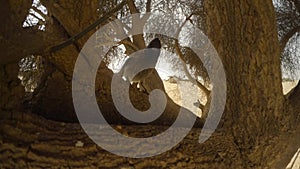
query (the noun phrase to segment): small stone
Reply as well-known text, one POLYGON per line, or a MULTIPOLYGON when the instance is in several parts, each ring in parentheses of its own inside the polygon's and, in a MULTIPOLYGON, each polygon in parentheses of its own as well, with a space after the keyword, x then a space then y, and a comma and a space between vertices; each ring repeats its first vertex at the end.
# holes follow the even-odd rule
POLYGON ((83 147, 84 145, 84 143, 80 141, 77 141, 75 145, 75 147, 83 147))

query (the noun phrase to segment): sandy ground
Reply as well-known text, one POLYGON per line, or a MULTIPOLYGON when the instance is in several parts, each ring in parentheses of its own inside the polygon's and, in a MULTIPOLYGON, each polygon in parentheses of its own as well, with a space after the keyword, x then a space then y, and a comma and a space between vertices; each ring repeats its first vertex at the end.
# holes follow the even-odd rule
MULTIPOLYGON (((169 96, 172 98, 175 103, 188 109, 198 116, 201 117, 201 110, 196 106, 199 100, 202 104, 206 102, 206 99, 203 93, 194 85, 191 82, 187 81, 180 81, 181 87, 174 81, 170 80, 166 80, 164 81, 163 81, 165 88, 169 96), (182 93, 187 93, 186 98, 187 99, 182 99, 180 98, 184 98, 180 96, 180 88, 182 93)), ((297 81, 292 81, 288 82, 284 82, 282 83, 283 87, 283 93, 286 94, 297 85, 297 81)))
POLYGON ((297 85, 297 81, 291 81, 287 82, 284 82, 282 83, 283 87, 283 93, 286 94, 297 85))
POLYGON ((204 94, 199 90, 197 86, 193 85, 191 82, 187 81, 179 81, 180 85, 177 84, 177 83, 170 81, 163 81, 166 91, 170 98, 177 104, 188 109, 200 118, 202 113, 201 110, 197 105, 199 101, 203 104, 206 103, 206 98, 204 94), (184 95, 180 96, 182 95, 180 94, 186 94, 184 95), (181 99, 184 98, 186 99, 181 99))
MULTIPOLYGON (((205 103, 206 99, 202 92, 195 86, 191 83, 187 81, 179 81, 182 86, 181 89, 179 86, 177 83, 170 81, 163 81, 165 86, 165 88, 168 94, 173 100, 176 103, 191 110, 193 113, 200 117, 201 117, 201 110, 193 104, 189 104, 183 103, 183 99, 181 99, 180 93, 180 88, 183 93, 184 92, 189 93, 187 101, 190 103, 196 103, 199 99, 201 103, 205 103)), ((300 147, 290 162, 286 169, 299 169, 300 167, 300 147)), ((282 83, 283 89, 283 93, 286 94, 292 90, 297 84, 297 81, 290 81, 288 82, 284 82, 282 83)))

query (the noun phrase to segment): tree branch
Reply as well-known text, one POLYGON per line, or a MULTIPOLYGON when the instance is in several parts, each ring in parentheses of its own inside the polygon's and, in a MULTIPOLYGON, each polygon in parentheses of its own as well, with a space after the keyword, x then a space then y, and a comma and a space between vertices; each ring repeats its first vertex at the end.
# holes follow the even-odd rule
MULTIPOLYGON (((30 8, 35 11, 33 12, 36 12, 37 13, 45 19, 46 19, 47 15, 41 12, 37 7, 33 6, 30 8)), ((40 18, 39 19, 40 21, 40 18)))
POLYGON ((282 53, 286 45, 290 39, 295 33, 300 32, 300 26, 296 26, 298 27, 295 27, 292 29, 287 33, 285 35, 281 40, 280 42, 281 50, 282 53))
MULTIPOLYGON (((182 62, 184 71, 186 75, 191 82, 196 85, 204 92, 207 97, 210 95, 210 91, 203 85, 198 81, 193 78, 190 74, 187 68, 183 53, 181 51, 179 45, 178 39, 179 38, 175 39, 175 49, 177 54, 178 54, 181 61, 182 62)), ((190 15, 189 15, 179 28, 175 35, 175 37, 179 37, 179 34, 183 27, 186 23, 191 18, 193 14, 192 14, 190 15)))
POLYGON ((151 0, 147 0, 146 5, 146 12, 151 12, 151 0))
POLYGON ((123 1, 110 11, 109 12, 105 14, 100 18, 92 24, 86 28, 81 32, 70 38, 66 41, 58 45, 51 48, 49 52, 55 52, 72 44, 76 41, 95 28, 100 24, 108 20, 111 15, 118 11, 125 5, 127 1, 125 0, 123 0, 123 1))
MULTIPOLYGON (((133 35, 133 43, 140 49, 144 49, 146 47, 144 39, 142 34, 137 34, 139 35, 133 35)), ((131 14, 134 14, 139 13, 139 12, 133 0, 128 0, 128 3, 127 3, 131 14)), ((133 19, 132 25, 134 26, 137 25, 141 25, 141 23, 136 23, 137 20, 135 18, 131 18, 133 19)), ((143 20, 138 20, 141 21, 143 22, 143 20)))
MULTIPOLYGON (((151 0, 147 0, 146 5, 146 13, 152 12, 151 11, 151 0)), ((145 23, 149 18, 151 16, 149 14, 145 14, 142 18, 141 21, 145 23)))
POLYGON ((123 44, 125 46, 126 50, 126 54, 129 55, 133 53, 134 52, 139 50, 138 46, 137 46, 133 43, 132 42, 130 39, 131 38, 127 38, 123 40, 122 39, 121 44, 123 44))
POLYGON ((197 80, 194 79, 190 74, 188 70, 185 62, 184 57, 181 51, 180 50, 178 41, 176 38, 175 43, 175 47, 177 54, 178 54, 181 61, 183 65, 183 69, 185 73, 189 80, 190 81, 194 84, 198 86, 205 94, 207 96, 209 96, 210 92, 208 89, 197 80))
POLYGON ((138 9, 137 9, 136 5, 135 5, 133 0, 128 0, 128 3, 127 3, 131 14, 139 13, 138 9))
POLYGON ((300 1, 298 0, 294 0, 291 2, 293 2, 295 6, 297 11, 300 12, 300 1))
POLYGON ((125 37, 128 37, 126 38, 122 40, 121 40, 120 44, 123 44, 125 46, 126 50, 126 54, 129 55, 134 52, 139 50, 139 47, 134 44, 126 34, 125 30, 123 28, 127 29, 129 32, 130 28, 125 24, 123 24, 120 20, 119 21, 115 15, 113 17, 115 20, 115 22, 111 22, 117 25, 115 26, 113 25, 115 29, 113 29, 118 31, 118 34, 122 34, 124 38, 125 37))

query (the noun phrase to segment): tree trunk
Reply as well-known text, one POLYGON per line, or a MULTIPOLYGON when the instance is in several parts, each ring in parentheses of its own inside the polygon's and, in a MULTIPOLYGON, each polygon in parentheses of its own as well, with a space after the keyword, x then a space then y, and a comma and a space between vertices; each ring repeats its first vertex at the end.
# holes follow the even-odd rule
MULTIPOLYGON (((286 147, 286 139, 291 135, 276 136, 282 134, 281 129, 285 113, 281 82, 279 43, 277 37, 275 18, 271 0, 262 1, 236 0, 210 0, 205 2, 207 33, 218 52, 223 62, 227 77, 227 103, 223 118, 218 131, 203 144, 199 144, 197 140, 200 132, 200 128, 194 128, 182 142, 171 150, 158 156, 144 159, 132 159, 117 156, 105 151, 90 140, 82 130, 79 124, 75 124, 49 121, 33 114, 27 114, 23 117, 17 114, 10 118, 8 112, 15 112, 18 104, 10 104, 23 101, 19 98, 23 94, 16 78, 17 70, 17 61, 12 65, 1 65, 0 79, 1 87, 1 109, 0 114, 1 118, 0 135, 0 168, 128 168, 132 167, 137 168, 274 168, 276 163, 281 163, 281 153, 286 147), (83 147, 76 147, 75 144, 78 140, 84 143, 83 147), (10 99, 16 100, 11 103, 10 99)), ((67 78, 72 75, 73 65, 78 51, 86 40, 82 39, 78 43, 52 55, 50 60, 60 71, 55 71, 45 84, 47 84, 40 97, 46 99, 37 103, 40 112, 49 107, 50 113, 62 113, 66 110, 71 111, 70 79, 67 78), (52 98, 57 98, 56 92, 62 96, 58 101, 52 98), (53 102, 58 103, 50 106, 53 102), (60 85, 58 89, 55 85, 60 85)), ((88 11, 94 14, 80 15, 77 6, 83 11, 88 8, 89 1, 83 1, 83 6, 78 5, 72 6, 73 1, 60 1, 55 4, 47 4, 57 23, 63 22, 61 29, 56 30, 59 34, 55 41, 73 35, 89 24, 90 20, 84 23, 77 20, 75 28, 73 20, 77 16, 83 20, 95 15, 94 10, 88 11), (74 8, 73 13, 64 12, 65 16, 59 16, 62 5, 66 5, 65 10, 74 8), (64 23, 65 19, 70 20, 64 23)), ((99 71, 104 73, 95 83, 100 84, 96 90, 106 106, 101 107, 107 112, 107 116, 113 113, 110 96, 110 83, 112 72, 105 67, 100 67, 99 71), (109 93, 99 93, 105 91, 109 93)), ((153 135, 165 130, 165 126, 157 126, 164 121, 156 121, 155 125, 139 126, 114 126, 120 133, 136 136, 141 133, 148 135, 153 135)), ((142 101, 141 110, 147 106, 147 95, 139 93, 135 88, 130 88, 133 95, 133 103, 142 101), (137 99, 143 97, 141 101, 137 99)), ((169 106, 166 110, 167 115, 173 119, 178 106, 168 101, 169 106)), ((160 80, 155 73, 147 84, 152 87, 151 83, 160 84, 160 80)), ((5 51, 2 56, 11 56, 10 52, 5 51)), ((114 122, 116 116, 107 117, 114 122)), ((8 59, 5 63, 12 61, 8 59)))
POLYGON ((262 1, 236 0, 227 0, 223 1, 215 0, 205 1, 205 9, 207 14, 206 25, 206 30, 209 37, 221 57, 226 72, 227 82, 227 101, 224 115, 223 116, 223 129, 229 134, 233 136, 235 143, 240 150, 243 162, 245 168, 253 166, 263 166, 268 155, 270 155, 265 153, 265 146, 270 138, 278 134, 280 127, 282 127, 280 119, 282 119, 283 115, 284 98, 283 98, 281 81, 279 44, 277 34, 274 8, 271 0, 262 1))

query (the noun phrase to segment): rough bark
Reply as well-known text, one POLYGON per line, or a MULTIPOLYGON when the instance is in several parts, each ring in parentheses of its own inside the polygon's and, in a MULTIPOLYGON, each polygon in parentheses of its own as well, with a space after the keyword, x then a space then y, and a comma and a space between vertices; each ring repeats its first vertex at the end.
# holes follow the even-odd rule
POLYGON ((8 114, 13 115, 13 113, 19 111, 17 110, 22 110, 22 103, 23 103, 25 99, 24 98, 25 95, 24 88, 20 83, 19 79, 17 77, 19 68, 18 65, 14 64, 9 64, 7 65, 1 65, 0 68, 0 98, 1 96, 0 103, 0 110, 1 112, 5 112, 8 114))
MULTIPOLYGON (((16 103, 21 103, 19 94, 23 94, 19 89, 20 85, 16 80, 17 64, 1 66, 1 101, 5 98, 5 102, 1 102, 0 146, 0 168, 114 168, 118 167, 151 168, 272 168, 280 163, 284 167, 288 157, 282 164, 280 155, 285 149, 284 155, 291 155, 292 148, 285 144, 286 138, 292 138, 290 134, 280 135, 284 113, 283 106, 284 100, 281 87, 279 44, 277 37, 275 18, 271 0, 264 1, 232 0, 221 1, 217 0, 206 1, 205 7, 207 15, 207 33, 220 55, 226 71, 227 79, 228 95, 226 108, 220 129, 207 141, 203 144, 199 144, 197 139, 201 129, 194 128, 186 139, 170 151, 158 156, 141 160, 120 157, 110 154, 94 144, 81 129, 79 124, 63 123, 50 121, 31 114, 24 114, 24 118, 15 113, 11 119, 9 112, 16 112, 16 105, 11 103, 10 98, 16 103), (85 144, 82 148, 74 146, 77 141, 81 141, 85 144), (9 80, 8 76, 13 76, 14 81, 9 80), (16 72, 9 75, 4 72, 16 72)), ((36 107, 38 111, 49 106, 49 113, 55 116, 61 116, 61 113, 71 112, 70 78, 78 51, 88 36, 74 45, 51 55, 50 60, 57 69, 48 79, 45 86, 38 97, 43 98, 36 103, 41 107, 36 107)), ((64 22, 58 30, 59 39, 65 40, 81 29, 90 24, 89 16, 97 17, 94 13, 82 16, 76 12, 89 8, 89 1, 78 2, 81 6, 71 1, 51 1, 49 9, 53 14, 55 23, 64 22), (65 16, 59 16, 60 8, 73 9, 69 12, 64 11, 65 16)), ((112 108, 110 96, 110 83, 112 72, 101 66, 98 73, 103 73, 96 83, 100 85, 96 90, 103 108, 107 112, 108 118, 114 121, 117 116, 109 117, 110 113, 116 113, 112 108)), ((163 131, 166 127, 152 125, 144 127, 128 126, 117 126, 122 133, 135 136, 141 133, 154 134, 163 131)), ((138 102, 137 107, 141 109, 147 108, 147 94, 138 93, 136 88, 131 88, 133 103, 138 102)), ((167 111, 167 116, 175 117, 178 106, 170 102, 167 111)), ((145 84, 159 84, 155 87, 161 88, 160 81, 155 73, 145 84)), ((155 124, 162 124, 161 120, 155 124)), ((12 56, 8 55, 4 53, 3 56, 12 56)))
MULTIPOLYGON (((43 115, 45 117, 56 120, 73 122, 77 120, 72 104, 71 85, 71 79, 76 59, 80 50, 86 41, 94 31, 89 32, 72 45, 55 52, 49 53, 48 49, 63 42, 69 38, 80 32, 96 20, 98 19, 97 6, 98 8, 98 1, 70 1, 67 0, 63 1, 41 1, 47 8, 49 14, 46 19, 53 22, 47 24, 47 31, 40 33, 44 36, 48 36, 58 40, 58 41, 51 41, 49 47, 43 49, 41 53, 49 63, 46 63, 45 67, 54 67, 55 70, 45 74, 43 82, 38 89, 32 96, 32 100, 25 102, 28 111, 43 115), (59 32, 56 34, 50 34, 54 32, 59 32)), ((103 67, 98 71, 101 72, 99 76, 104 78, 98 81, 97 84, 104 84, 107 86, 102 86, 101 91, 105 91, 106 96, 109 96, 110 90, 110 78, 112 77, 112 73, 107 67, 103 67)), ((109 120, 114 123, 120 123, 115 109, 109 107, 113 106, 111 98, 104 98, 99 102, 109 100, 106 105, 104 103, 105 114, 112 119, 109 120)), ((175 119, 177 113, 180 107, 168 98, 168 107, 165 114, 168 124, 173 121, 169 119, 175 119)), ((140 93, 137 89, 132 89, 132 93, 134 104, 140 103, 141 107, 147 107, 148 103, 148 95, 140 93)), ((154 73, 150 78, 143 81, 144 85, 148 88, 163 88, 162 82, 157 73, 154 73)), ((49 39, 44 39, 40 41, 21 42, 28 45, 24 49, 28 53, 32 52, 30 46, 36 47, 36 43, 41 44, 49 39)), ((142 35, 136 35, 131 43, 136 44, 140 44, 139 49, 145 48, 145 43, 142 35)), ((21 24, 24 20, 19 18, 25 18, 28 12, 24 11, 15 17, 19 20, 16 21, 19 25, 13 24, 18 29, 23 30, 21 24)), ((18 60, 14 60, 15 70, 13 75, 18 83, 17 76, 18 68, 17 66, 18 60)), ((4 61, 11 55, 7 49, 3 54, 4 61)), ((6 32, 6 30, 12 29, 12 26, 0 32, 14 34, 10 31, 6 32)), ((15 49, 20 49, 21 47, 14 45, 15 49)), ((163 121, 159 121, 155 123, 160 125, 163 121)), ((6 5, 7 9, 11 9, 9 4, 6 5)), ((30 2, 25 9, 26 9, 30 8, 30 2)), ((25 56, 13 58, 18 59, 25 56)), ((10 97, 5 96, 5 100, 10 97)), ((29 39, 21 39, 25 41, 29 39)), ((23 101, 19 103, 23 105, 23 101)), ((6 84, 2 86, 7 86, 6 84)))
POLYGON ((213 44, 217 50, 222 60, 226 72, 227 82, 227 102, 223 118, 223 128, 226 132, 234 137, 234 141, 240 151, 243 161, 244 168, 253 167, 264 166, 269 158, 266 153, 268 144, 272 137, 278 134, 282 125, 284 113, 283 106, 284 101, 282 93, 280 65, 280 47, 277 36, 274 8, 271 0, 263 1, 234 0, 230 1, 223 1, 214 0, 210 1, 206 1, 205 6, 207 17, 206 21, 207 27, 206 26, 207 33, 213 44))

